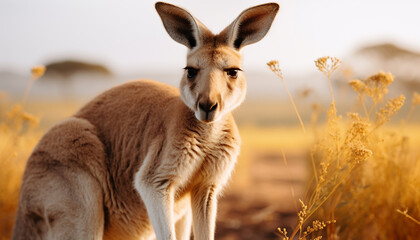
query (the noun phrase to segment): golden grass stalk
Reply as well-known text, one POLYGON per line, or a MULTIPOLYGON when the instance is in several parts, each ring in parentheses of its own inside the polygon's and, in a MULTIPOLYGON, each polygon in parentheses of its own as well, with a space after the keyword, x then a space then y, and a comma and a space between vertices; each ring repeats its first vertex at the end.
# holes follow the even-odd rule
POLYGON ((410 215, 408 213, 408 209, 404 210, 405 211, 398 209, 396 211, 401 214, 415 223, 420 226, 420 221, 416 219, 410 215))
POLYGON ((25 91, 22 101, 22 105, 25 104, 26 100, 29 95, 30 89, 31 89, 34 82, 38 79, 43 76, 46 70, 46 67, 41 65, 40 66, 36 66, 31 69, 31 79, 28 84, 25 91))
POLYGON ((331 75, 339 66, 341 62, 341 60, 335 57, 326 56, 324 57, 318 58, 315 62, 315 64, 319 71, 320 71, 326 75, 329 83, 331 98, 333 103, 335 102, 334 95, 332 87, 331 79, 331 75))
POLYGON ((298 110, 293 99, 292 95, 291 95, 283 76, 282 72, 279 66, 279 62, 277 60, 273 60, 267 63, 267 64, 270 70, 278 76, 281 80, 285 88, 289 98, 291 102, 297 116, 301 127, 304 134, 306 134, 305 126, 304 125, 298 110))
POLYGON ((10 110, 6 112, 0 111, 0 153, 0 169, 2 169, 2 174, 0 174, 0 234, 6 239, 10 238, 11 231, 13 223, 13 217, 16 210, 21 182, 21 179, 27 159, 31 151, 41 136, 41 133, 34 131, 40 120, 37 117, 24 111, 23 104, 25 102, 34 81, 40 77, 45 71, 45 67, 35 67, 33 71, 32 77, 28 84, 23 98, 22 103, 13 105, 10 110))
POLYGON ((376 112, 376 127, 378 127, 389 121, 391 117, 397 113, 401 108, 404 105, 405 97, 404 95, 400 95, 400 96, 389 100, 384 107, 380 108, 380 110, 376 112))
POLYGON ((365 114, 365 117, 368 117, 369 115, 368 111, 366 107, 364 99, 365 95, 366 90, 367 92, 367 87, 365 83, 359 80, 353 80, 349 81, 349 83, 350 87, 351 86, 353 90, 357 92, 359 100, 365 114))

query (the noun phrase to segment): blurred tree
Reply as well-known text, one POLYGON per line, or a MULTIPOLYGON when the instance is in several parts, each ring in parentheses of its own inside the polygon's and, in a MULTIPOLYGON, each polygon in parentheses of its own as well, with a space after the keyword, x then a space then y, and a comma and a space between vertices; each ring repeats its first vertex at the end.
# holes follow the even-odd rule
POLYGON ((57 75, 61 76, 61 79, 66 80, 70 79, 73 75, 81 73, 86 74, 91 74, 107 76, 111 76, 112 72, 106 67, 100 64, 91 63, 73 60, 66 60, 64 61, 57 61, 46 64, 47 70, 45 74, 45 78, 49 78, 52 76, 57 76, 57 75))
POLYGON ((393 44, 389 43, 383 43, 385 44, 380 44, 368 46, 363 47, 358 50, 358 53, 365 54, 375 54, 379 56, 384 60, 387 60, 395 58, 403 57, 420 58, 420 53, 419 53, 405 49, 393 44))
POLYGON ((81 93, 80 90, 81 83, 86 84, 90 83, 93 87, 95 80, 110 80, 113 76, 112 72, 105 66, 97 63, 86 62, 82 61, 72 60, 64 60, 62 61, 54 61, 49 63, 45 65, 46 69, 45 75, 40 79, 43 80, 48 81, 61 89, 61 98, 71 98, 75 96, 80 96, 81 93))
POLYGON ((364 71, 356 73, 359 76, 365 76, 369 75, 373 72, 380 70, 387 72, 391 72, 395 77, 396 81, 396 87, 401 86, 409 97, 413 93, 411 92, 420 90, 420 68, 418 67, 420 64, 420 53, 391 43, 385 43, 383 44, 377 44, 365 46, 356 51, 353 57, 353 65, 363 65, 364 71))

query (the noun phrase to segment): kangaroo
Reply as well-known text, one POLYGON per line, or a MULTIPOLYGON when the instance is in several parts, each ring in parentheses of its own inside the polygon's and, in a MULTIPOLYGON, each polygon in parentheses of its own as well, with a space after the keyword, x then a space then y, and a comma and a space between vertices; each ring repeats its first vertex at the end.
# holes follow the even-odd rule
POLYGON ((226 28, 219 34, 213 34, 199 21, 183 8, 158 1, 155 6, 170 37, 188 48, 186 68, 178 89, 165 84, 149 80, 134 81, 117 86, 101 94, 79 110, 76 114, 52 127, 41 139, 28 160, 24 174, 12 239, 16 240, 25 239, 153 239, 161 240, 190 239, 191 230, 196 240, 214 240, 217 199, 230 176, 240 151, 240 137, 231 112, 243 102, 246 92, 246 82, 242 67, 241 48, 261 40, 267 33, 279 9, 279 5, 275 3, 262 4, 245 10, 226 28))

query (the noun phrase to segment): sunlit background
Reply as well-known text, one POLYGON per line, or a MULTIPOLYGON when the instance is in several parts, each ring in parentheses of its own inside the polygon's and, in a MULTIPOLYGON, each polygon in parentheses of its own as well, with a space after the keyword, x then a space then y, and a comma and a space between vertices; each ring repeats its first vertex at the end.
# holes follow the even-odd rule
MULTIPOLYGON (((282 83, 268 68, 266 63, 271 60, 278 60, 286 81, 306 125, 311 125, 312 105, 317 104, 325 111, 329 107, 330 96, 328 84, 324 75, 316 69, 314 61, 323 56, 335 56, 342 60, 340 68, 332 76, 333 84, 340 115, 354 108, 357 96, 346 83, 353 79, 364 79, 380 70, 393 73, 396 82, 390 87, 390 97, 404 94, 407 98, 407 104, 393 120, 394 124, 404 121, 415 126, 420 119, 420 111, 410 111, 409 103, 414 92, 420 92, 420 13, 420 1, 402 0, 354 0, 350 1, 324 0, 279 0, 280 11, 270 31, 261 42, 243 48, 244 68, 248 81, 248 96, 245 103, 234 113, 242 134, 244 146, 238 167, 225 197, 221 200, 217 239, 276 239, 276 228, 281 225, 291 227, 296 223, 296 200, 303 197, 309 173, 307 158, 311 138, 306 138, 300 130, 300 126, 282 83), (283 156, 285 152, 290 166, 285 168, 283 156)), ((55 123, 71 115, 82 105, 104 90, 130 80, 147 78, 177 86, 185 65, 186 48, 172 40, 167 34, 154 7, 155 1, 143 0, 132 1, 76 0, 59 1, 47 0, 0 0, 0 109, 3 116, 14 103, 21 102, 31 76, 30 68, 37 65, 47 65, 47 73, 34 83, 23 107, 40 121, 23 154, 18 147, 13 154, 26 159, 32 148, 43 133, 55 123)), ((215 33, 220 31, 234 20, 239 13, 248 7, 262 3, 256 0, 214 1, 176 0, 170 2, 185 8, 215 33)), ((4 201, 0 203, 11 213, 1 220, 1 231, 7 236, 13 216, 15 206, 4 201)), ((325 113, 320 118, 325 119, 325 113)))
MULTIPOLYGON (((13 85, 17 84, 19 76, 28 76, 28 69, 34 65, 67 60, 85 61, 103 65, 113 73, 113 78, 121 82, 128 80, 148 77, 176 85, 185 64, 185 47, 175 42, 167 35, 154 8, 154 1, 54 1, 43 0, 37 1, 4 0, 0 1, 0 70, 1 88, 17 90, 13 85), (15 81, 5 80, 7 74, 17 77, 15 81)), ((245 55, 244 68, 249 76, 249 97, 270 96, 276 97, 282 94, 279 84, 267 70, 265 63, 272 59, 278 59, 291 88, 296 89, 303 87, 322 89, 314 80, 314 72, 313 61, 321 56, 330 55, 338 57, 359 74, 366 75, 379 69, 396 68, 395 75, 405 75, 416 76, 420 74, 418 69, 420 46, 420 31, 417 30, 420 17, 417 13, 420 3, 416 1, 365 1, 361 0, 349 1, 319 0, 321 1, 282 1, 280 12, 267 37, 259 43, 247 47, 243 50, 245 55), (393 66, 395 62, 403 57, 416 59, 411 66, 393 66), (374 59, 360 58, 365 53, 370 55, 384 54, 391 52, 384 58, 380 56, 374 59), (365 64, 373 65, 372 61, 378 64, 372 67, 365 64), (361 51, 367 48, 371 51, 361 51)), ((192 1, 171 1, 188 9, 214 32, 219 32, 232 21, 243 9, 262 2, 249 0, 243 1, 192 1)), ((93 84, 92 89, 110 87, 106 84, 93 84)), ((41 94, 56 95, 58 90, 52 90, 41 94)), ((82 77, 70 76, 72 81, 82 77)), ((74 95, 84 94, 75 90, 74 95)), ((31 93, 37 95, 36 89, 31 93)))

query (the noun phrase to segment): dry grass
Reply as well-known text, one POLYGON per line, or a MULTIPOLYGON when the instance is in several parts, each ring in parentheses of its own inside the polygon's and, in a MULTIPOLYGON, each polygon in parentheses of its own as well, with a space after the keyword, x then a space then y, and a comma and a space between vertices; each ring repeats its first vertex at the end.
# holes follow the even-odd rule
MULTIPOLYGON (((330 78, 333 71, 337 69, 340 62, 337 58, 326 57, 318 59, 315 63, 318 69, 326 75, 330 86, 332 102, 327 114, 327 123, 323 128, 315 124, 315 128, 322 128, 322 133, 314 137, 315 141, 310 149, 310 153, 313 170, 313 177, 311 181, 304 201, 300 200, 301 209, 298 213, 298 223, 290 235, 285 228, 278 228, 279 235, 284 239, 321 239, 323 235, 330 239, 415 239, 420 233, 420 190, 420 163, 419 152, 415 149, 410 148, 410 137, 402 134, 403 126, 393 131, 383 126, 400 110, 404 103, 405 97, 401 96, 384 101, 388 93, 388 87, 394 80, 392 74, 380 72, 364 80, 356 80, 350 81, 350 86, 359 94, 359 100, 363 113, 348 113, 346 118, 338 115, 330 78), (315 219, 327 219, 324 223, 315 219)), ((411 113, 418 104, 418 95, 416 92, 412 101, 411 113)))
MULTIPOLYGON (((16 208, 21 180, 26 161, 31 151, 39 139, 42 133, 33 129, 32 127, 27 127, 24 125, 28 124, 26 119, 21 119, 25 116, 22 115, 18 116, 14 116, 17 121, 22 121, 22 125, 18 125, 10 119, 9 119, 8 123, 2 122, 0 125, 0 152, 2 153, 0 156, 0 170, 1 168, 0 181, 0 233, 1 239, 8 239, 13 222, 13 218, 16 208)), ((16 113, 16 108, 13 112, 16 113)))
POLYGON ((0 212, 2 213, 0 219, 0 229, 1 239, 6 239, 10 238, 10 234, 12 227, 18 200, 21 181, 21 177, 23 173, 26 162, 33 148, 40 138, 42 134, 37 128, 39 122, 38 118, 24 111, 24 106, 32 84, 36 80, 43 75, 45 68, 41 66, 32 69, 32 78, 29 83, 22 101, 11 105, 2 101, 0 121, 0 153, 0 167, 1 171, 0 178, 0 212))
POLYGON ((33 149, 44 133, 50 126, 75 112, 81 103, 62 101, 43 101, 29 102, 28 98, 32 85, 43 75, 46 70, 44 66, 39 66, 32 69, 32 75, 28 83, 25 93, 20 102, 9 102, 5 94, 0 93, 0 197, 0 240, 5 239, 10 239, 11 232, 18 201, 21 180, 27 160, 33 149), (26 109, 30 109, 30 114, 26 109))
POLYGON ((279 66, 279 62, 274 60, 267 63, 267 64, 271 71, 277 75, 279 77, 283 84, 285 88, 290 100, 293 107, 297 116, 302 129, 303 133, 306 133, 306 131, 301 117, 293 99, 290 92, 284 79, 283 74, 279 66))

